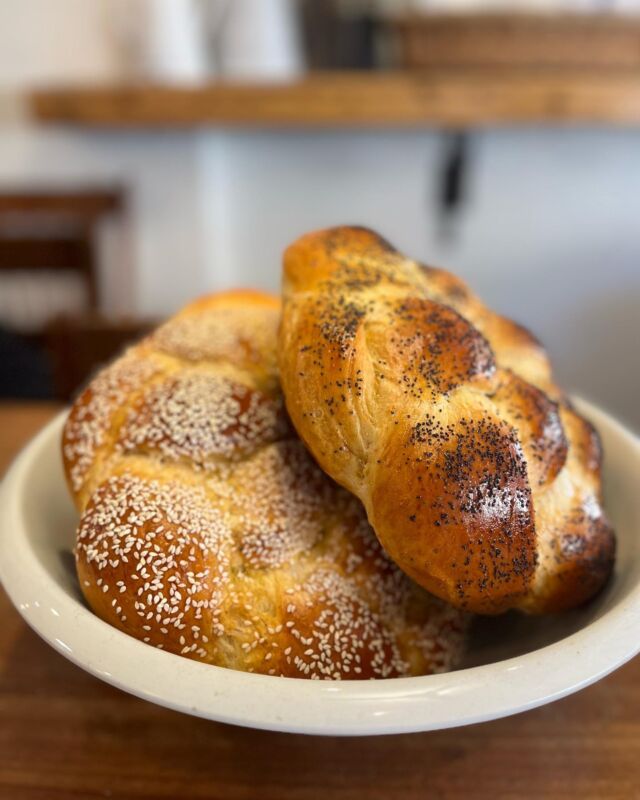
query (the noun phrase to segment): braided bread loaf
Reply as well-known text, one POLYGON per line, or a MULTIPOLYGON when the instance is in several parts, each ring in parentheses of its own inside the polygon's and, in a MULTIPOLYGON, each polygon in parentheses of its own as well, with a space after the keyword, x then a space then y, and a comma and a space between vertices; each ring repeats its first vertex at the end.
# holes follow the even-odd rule
POLYGON ((497 613, 513 607, 536 613, 563 610, 585 601, 601 587, 612 569, 615 545, 613 534, 600 505, 600 450, 596 433, 573 409, 552 380, 549 363, 540 344, 522 328, 488 310, 459 279, 443 271, 422 266, 403 257, 375 233, 361 228, 338 228, 307 235, 287 249, 284 260, 284 306, 279 345, 280 373, 287 407, 295 427, 323 469, 363 501, 371 524, 388 554, 410 576, 428 590, 459 607, 481 613, 497 613))
POLYGON ((282 676, 320 678, 365 678, 423 674, 452 668, 460 652, 466 617, 416 586, 385 557, 357 500, 329 480, 313 462, 291 428, 283 409, 276 369, 276 333, 280 308, 277 300, 256 292, 229 292, 196 301, 100 374, 73 406, 63 434, 63 453, 68 482, 81 515, 76 551, 78 577, 87 602, 100 617, 125 632, 159 648, 221 666, 282 676))

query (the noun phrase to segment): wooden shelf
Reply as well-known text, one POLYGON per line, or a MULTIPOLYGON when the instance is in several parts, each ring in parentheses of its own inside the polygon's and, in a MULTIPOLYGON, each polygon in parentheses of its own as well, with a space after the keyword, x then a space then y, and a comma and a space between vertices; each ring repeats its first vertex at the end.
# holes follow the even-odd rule
POLYGON ((445 71, 373 73, 335 73, 317 74, 296 82, 283 84, 244 84, 214 83, 196 88, 157 86, 85 88, 40 90, 31 96, 33 117, 42 122, 111 128, 163 127, 186 128, 203 126, 324 128, 409 128, 413 127, 565 124, 640 125, 640 72, 629 70, 482 70, 451 70, 445 71))

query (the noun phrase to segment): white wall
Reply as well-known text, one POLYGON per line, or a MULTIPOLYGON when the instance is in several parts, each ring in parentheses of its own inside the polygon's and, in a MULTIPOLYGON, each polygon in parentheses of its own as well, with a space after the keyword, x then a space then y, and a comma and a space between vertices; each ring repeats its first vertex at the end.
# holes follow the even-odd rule
POLYGON ((21 88, 27 85, 67 82, 111 80, 117 78, 122 72, 121 54, 116 42, 117 34, 116 22, 112 12, 113 0, 0 0, 0 89, 21 88))
POLYGON ((233 133, 216 157, 225 164, 227 178, 221 186, 226 208, 224 258, 210 275, 212 283, 254 284, 277 290, 280 254, 288 242, 306 230, 338 223, 370 224, 412 256, 450 268, 465 277, 492 306, 529 326, 549 346, 560 379, 568 386, 605 404, 640 429, 640 225, 638 195, 640 188, 640 132, 539 130, 481 133, 474 136, 470 180, 470 201, 452 242, 442 238, 437 222, 436 181, 443 145, 440 133, 233 133))

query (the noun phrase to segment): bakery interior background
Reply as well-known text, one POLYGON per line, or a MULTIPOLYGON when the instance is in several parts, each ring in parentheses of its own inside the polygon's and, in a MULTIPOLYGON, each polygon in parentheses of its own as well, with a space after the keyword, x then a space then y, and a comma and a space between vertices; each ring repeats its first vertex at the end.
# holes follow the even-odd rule
POLYGON ((158 320, 200 293, 243 284, 278 290, 282 248, 304 231, 343 222, 370 225, 415 258, 451 269, 469 281, 488 304, 528 326, 549 347, 560 382, 604 406, 639 430, 640 346, 640 0, 495 0, 334 0, 4 0, 0 5, 0 398, 69 398, 94 368, 158 320), (100 107, 99 91, 106 90, 112 104, 100 107), (308 73, 316 73, 315 88, 308 90, 308 73), (437 87, 421 96, 419 86, 437 87))

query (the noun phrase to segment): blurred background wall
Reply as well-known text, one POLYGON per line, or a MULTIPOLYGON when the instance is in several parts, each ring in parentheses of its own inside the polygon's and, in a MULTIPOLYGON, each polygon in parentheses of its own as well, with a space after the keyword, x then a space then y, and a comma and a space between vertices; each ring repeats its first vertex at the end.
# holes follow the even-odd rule
POLYGON ((450 226, 441 216, 438 176, 448 137, 441 134, 375 134, 273 135, 266 137, 236 134, 216 156, 227 165, 223 195, 226 200, 225 259, 210 264, 211 280, 222 283, 249 283, 277 289, 279 254, 294 235, 311 228, 348 222, 371 225, 416 259, 447 266, 467 279, 493 307, 529 326, 550 349, 560 378, 570 387, 609 406, 636 425, 640 425, 639 395, 640 337, 640 229, 636 197, 640 180, 640 153, 638 132, 540 131, 484 131, 473 138, 467 202, 450 226))
MULTIPOLYGON (((122 81, 130 67, 114 5, 96 0, 2 0, 0 12, 0 191, 62 191, 84 187, 116 187, 123 191, 123 210, 96 227, 101 313, 153 322, 201 292, 237 285, 254 285, 278 291, 281 251, 293 238, 310 229, 349 222, 372 226, 413 257, 457 271, 496 309, 526 324, 549 346, 560 380, 575 391, 599 402, 640 430, 640 229, 637 198, 640 185, 640 131, 632 128, 535 126, 470 130, 314 130, 214 129, 107 131, 40 125, 27 114, 25 94, 37 85, 122 81), (455 171, 455 203, 446 192, 455 171)), ((287 63, 292 75, 301 69, 302 40, 287 63)), ((215 58, 208 79, 224 80, 225 64, 215 58)))

